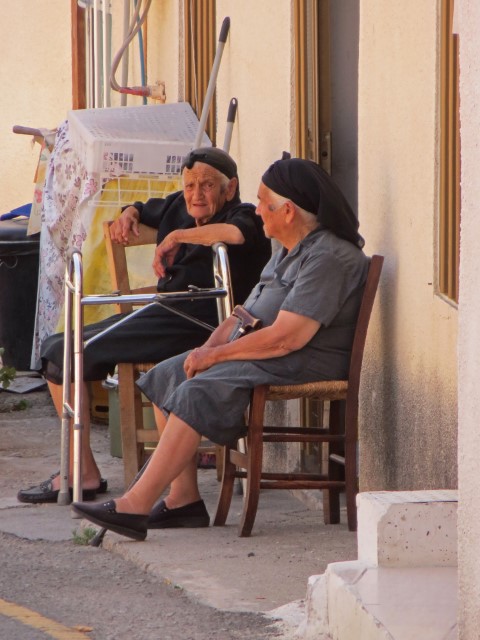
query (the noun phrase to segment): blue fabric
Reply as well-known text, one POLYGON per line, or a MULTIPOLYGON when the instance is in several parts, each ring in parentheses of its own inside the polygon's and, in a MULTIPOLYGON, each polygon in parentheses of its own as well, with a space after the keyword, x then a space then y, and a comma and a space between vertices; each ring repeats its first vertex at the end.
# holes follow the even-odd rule
POLYGON ((12 219, 16 217, 23 216, 29 217, 30 215, 32 205, 33 204, 29 203, 11 210, 10 212, 0 215, 0 220, 7 220, 12 219))

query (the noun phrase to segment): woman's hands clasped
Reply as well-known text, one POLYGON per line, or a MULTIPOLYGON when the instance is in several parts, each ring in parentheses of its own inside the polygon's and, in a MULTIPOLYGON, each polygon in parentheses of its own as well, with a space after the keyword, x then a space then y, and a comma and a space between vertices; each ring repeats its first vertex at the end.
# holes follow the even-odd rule
POLYGON ((187 376, 187 379, 193 378, 197 374, 210 368, 215 362, 213 355, 214 348, 202 346, 191 351, 184 362, 184 370, 187 376))

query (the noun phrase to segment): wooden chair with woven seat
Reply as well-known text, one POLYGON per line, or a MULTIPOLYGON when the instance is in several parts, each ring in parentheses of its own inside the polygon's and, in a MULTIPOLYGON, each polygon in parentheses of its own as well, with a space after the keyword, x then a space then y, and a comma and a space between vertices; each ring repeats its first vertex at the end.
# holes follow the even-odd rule
MULTIPOLYGON (((158 433, 153 430, 143 429, 143 403, 141 394, 135 383, 140 374, 147 371, 157 363, 118 363, 119 401, 120 424, 125 486, 129 485, 144 462, 145 454, 145 442, 158 442, 158 433)), ((130 284, 126 248, 111 241, 109 231, 111 220, 103 224, 110 277, 113 289, 123 295, 141 293, 156 293, 155 285, 133 289, 130 284)), ((156 245, 156 230, 140 223, 138 237, 133 239, 128 246, 156 245)), ((133 311, 132 304, 123 302, 117 305, 117 312, 128 313, 133 311)))
POLYGON ((219 527, 225 524, 231 503, 235 478, 244 479, 244 502, 239 528, 239 536, 250 536, 257 512, 260 489, 318 489, 323 491, 324 520, 327 525, 340 522, 340 492, 345 490, 348 524, 349 530, 355 531, 357 526, 356 507, 355 501, 358 490, 357 467, 358 413, 358 399, 361 369, 368 326, 383 263, 383 256, 374 255, 371 259, 354 336, 348 375, 348 379, 276 386, 262 385, 253 389, 248 415, 248 428, 245 446, 224 446, 224 465, 221 489, 214 524, 219 527), (266 472, 262 470, 263 444, 268 442, 281 443, 299 442, 320 444, 328 443, 327 468, 322 470, 319 458, 319 473, 294 472, 266 472), (264 424, 265 405, 267 401, 290 400, 300 398, 308 398, 330 403, 329 423, 328 427, 283 426, 268 426, 264 424))
MULTIPOLYGON (((159 437, 157 429, 145 429, 143 418, 143 410, 145 406, 151 406, 151 403, 142 399, 142 395, 135 382, 141 374, 155 366, 156 362, 144 363, 118 363, 118 390, 120 425, 125 486, 128 487, 146 460, 145 444, 158 442, 159 437)), ((139 225, 139 236, 131 240, 128 247, 111 242, 109 230, 112 221, 108 221, 103 224, 104 236, 112 287, 122 295, 150 293, 157 293, 156 286, 132 288, 130 282, 126 248, 152 244, 152 260, 153 258, 153 247, 156 243, 157 230, 142 224, 139 225)), ((220 481, 222 464, 222 448, 202 443, 199 448, 200 453, 216 453, 217 476, 220 481)), ((217 304, 219 319, 226 315, 232 303, 230 280, 226 288, 229 293, 228 299, 217 304)), ((129 313, 134 309, 131 304, 122 302, 116 305, 118 312, 129 313)), ((215 259, 219 257, 214 252, 215 259)), ((228 264, 226 269, 228 277, 228 264)))

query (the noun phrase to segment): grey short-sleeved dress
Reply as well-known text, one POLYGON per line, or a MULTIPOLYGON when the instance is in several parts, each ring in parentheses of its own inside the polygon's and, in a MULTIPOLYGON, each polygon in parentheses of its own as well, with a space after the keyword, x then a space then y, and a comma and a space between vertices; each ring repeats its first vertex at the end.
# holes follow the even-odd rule
POLYGON ((312 232, 288 253, 283 249, 274 254, 262 273, 260 281, 251 292, 244 305, 254 316, 261 318, 264 326, 272 324, 280 310, 286 310, 317 320, 322 326, 309 343, 299 350, 282 357, 249 361, 232 361, 218 364, 186 381, 183 363, 188 354, 182 354, 162 362, 141 378, 137 384, 153 403, 168 413, 172 412, 201 434, 217 444, 225 444, 234 441, 245 434, 244 413, 249 401, 252 387, 261 384, 285 384, 302 383, 320 379, 342 379, 347 375, 354 330, 368 269, 369 260, 359 248, 326 230, 318 229, 312 232))

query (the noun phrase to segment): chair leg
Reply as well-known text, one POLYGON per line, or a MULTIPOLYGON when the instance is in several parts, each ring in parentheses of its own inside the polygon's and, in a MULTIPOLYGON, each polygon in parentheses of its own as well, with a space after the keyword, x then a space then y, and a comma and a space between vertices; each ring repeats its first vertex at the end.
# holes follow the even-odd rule
MULTIPOLYGON (((324 524, 338 524, 340 521, 340 490, 332 489, 323 490, 323 500, 324 524)), ((345 401, 332 401, 330 404, 330 417, 329 415, 330 431, 333 435, 343 433, 345 422, 345 401)), ((331 480, 339 480, 343 479, 343 471, 339 464, 327 459, 328 478, 331 480)), ((333 443, 329 445, 329 454, 335 454, 344 455, 344 451, 340 445, 333 443)))
POLYGON ((258 452, 248 453, 248 462, 246 490, 244 498, 244 506, 238 530, 240 537, 246 537, 250 536, 254 523, 258 506, 259 498, 261 474, 262 456, 262 452, 260 452, 260 457, 258 457, 258 452))
POLYGON ((247 479, 243 510, 239 527, 239 533, 240 537, 248 537, 251 533, 255 519, 258 506, 262 471, 263 451, 263 426, 266 392, 267 386, 261 386, 256 388, 253 394, 250 409, 250 416, 247 439, 247 479))
POLYGON ((218 500, 216 513, 213 524, 215 526, 224 526, 228 515, 231 503, 233 492, 235 477, 236 466, 230 460, 230 446, 226 446, 222 448, 223 466, 222 483, 218 500))
POLYGON ((122 450, 124 469, 124 477, 125 487, 128 487, 137 473, 140 467, 139 453, 136 438, 136 429, 138 425, 142 425, 143 416, 142 411, 141 396, 136 388, 133 376, 131 364, 118 364, 119 378, 119 402, 122 450))
POLYGON ((223 465, 224 447, 219 445, 215 445, 215 455, 216 471, 217 481, 220 482, 222 481, 223 471, 223 465))

